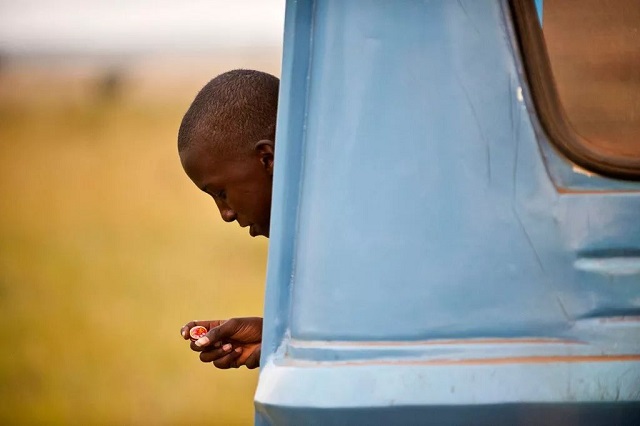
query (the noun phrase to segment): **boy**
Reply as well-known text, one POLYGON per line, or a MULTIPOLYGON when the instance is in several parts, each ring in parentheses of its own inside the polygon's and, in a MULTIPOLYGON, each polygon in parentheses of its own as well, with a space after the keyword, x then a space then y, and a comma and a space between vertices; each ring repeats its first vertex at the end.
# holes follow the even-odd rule
MULTIPOLYGON (((197 187, 211 196, 216 204, 224 221, 229 222, 237 221, 241 227, 249 227, 250 236, 269 236, 269 232, 276 121, 279 81, 276 77, 262 72, 250 70, 234 70, 220 75, 212 80, 199 92, 182 120, 178 136, 178 148, 181 162, 184 170, 197 187)), ((190 329, 197 325, 205 326, 209 331, 205 336, 191 343, 191 349, 200 353, 201 362, 212 362, 218 368, 237 368, 245 364, 248 368, 256 368, 259 364, 261 344, 262 318, 234 318, 229 320, 193 321, 186 324, 180 331, 184 339, 189 339, 190 329)))

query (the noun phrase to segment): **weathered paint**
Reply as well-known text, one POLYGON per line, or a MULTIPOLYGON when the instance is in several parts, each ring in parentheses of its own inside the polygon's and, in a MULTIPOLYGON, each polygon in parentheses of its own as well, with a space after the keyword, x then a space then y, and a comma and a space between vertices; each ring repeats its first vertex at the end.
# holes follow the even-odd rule
POLYGON ((616 424, 639 424, 640 376, 640 271, 636 267, 640 244, 640 183, 619 181, 579 170, 553 148, 537 119, 505 1, 288 1, 287 7, 263 341, 262 368, 256 398, 257 424, 469 424, 532 424, 543 415, 547 424, 596 424, 621 418, 616 424))
POLYGON ((363 361, 306 361, 283 359, 277 366, 293 366, 301 368, 311 368, 320 366, 339 367, 387 365, 395 366, 406 365, 410 366, 427 365, 492 365, 519 364, 536 364, 598 362, 640 361, 640 355, 594 356, 540 356, 518 357, 487 358, 469 359, 437 359, 393 360, 375 359, 363 361))

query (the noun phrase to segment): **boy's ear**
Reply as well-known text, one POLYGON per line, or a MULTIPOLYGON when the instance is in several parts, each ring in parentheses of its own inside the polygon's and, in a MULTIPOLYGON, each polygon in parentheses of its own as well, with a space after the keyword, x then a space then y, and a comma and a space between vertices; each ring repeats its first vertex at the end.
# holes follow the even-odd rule
POLYGON ((273 141, 264 139, 257 142, 254 148, 261 162, 270 175, 273 175, 273 169, 275 145, 273 141))

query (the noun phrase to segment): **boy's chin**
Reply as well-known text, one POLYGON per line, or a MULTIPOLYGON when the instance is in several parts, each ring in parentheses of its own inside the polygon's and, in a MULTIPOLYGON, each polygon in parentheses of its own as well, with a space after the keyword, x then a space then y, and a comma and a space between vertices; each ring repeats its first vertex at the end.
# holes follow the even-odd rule
POLYGON ((249 233, 251 237, 256 237, 265 234, 263 234, 260 226, 254 224, 249 227, 249 233))
POLYGON ((249 229, 249 233, 252 237, 263 236, 267 238, 269 237, 269 230, 267 229, 266 231, 261 227, 258 225, 253 224, 255 225, 251 225, 249 229))

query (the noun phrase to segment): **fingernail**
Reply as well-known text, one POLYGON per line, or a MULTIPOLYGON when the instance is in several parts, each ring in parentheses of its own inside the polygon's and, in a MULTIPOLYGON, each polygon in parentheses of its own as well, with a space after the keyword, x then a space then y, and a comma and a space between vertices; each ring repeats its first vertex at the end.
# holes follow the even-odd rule
POLYGON ((201 347, 207 345, 210 341, 208 337, 205 336, 195 341, 195 345, 199 347, 201 347))
POLYGON ((186 330, 183 329, 181 332, 182 336, 185 337, 186 337, 186 330))
POLYGON ((226 344, 221 348, 225 351, 229 351, 232 347, 232 345, 228 343, 226 344))
POLYGON ((235 349, 235 352, 239 353, 242 352, 242 348, 240 347, 239 347, 235 349))

